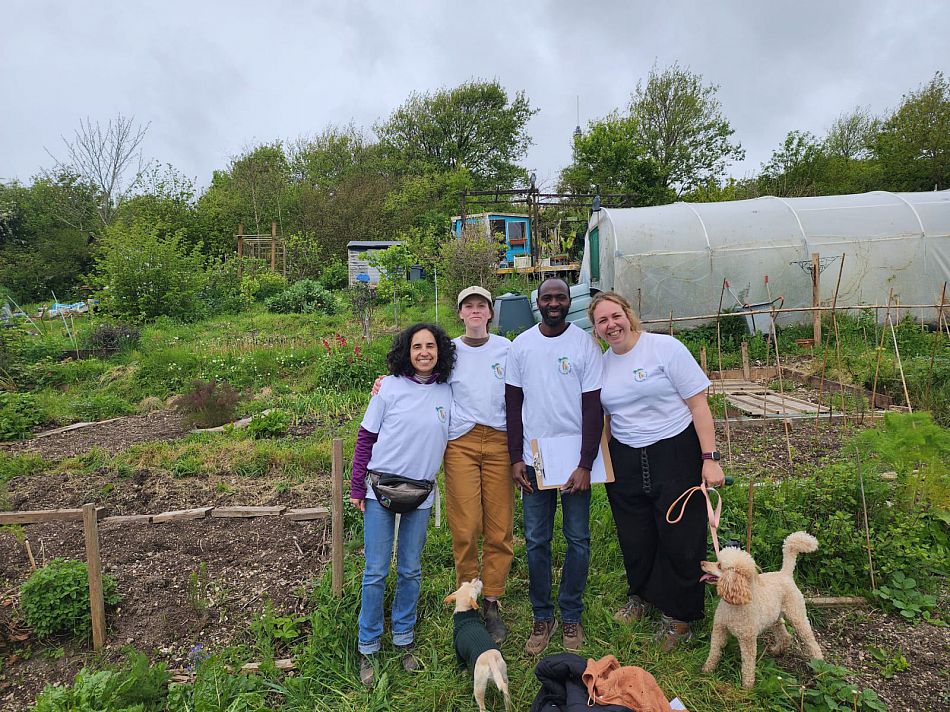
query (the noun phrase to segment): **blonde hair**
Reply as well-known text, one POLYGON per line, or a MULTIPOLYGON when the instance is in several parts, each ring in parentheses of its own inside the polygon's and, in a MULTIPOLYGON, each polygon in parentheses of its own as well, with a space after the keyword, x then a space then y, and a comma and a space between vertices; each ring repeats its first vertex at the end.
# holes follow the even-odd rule
POLYGON ((587 314, 588 318, 591 323, 595 336, 596 334, 596 327, 594 319, 594 312, 597 306, 604 302, 610 302, 620 306, 631 324, 631 329, 636 332, 641 330, 641 324, 639 319, 634 312, 631 304, 628 299, 617 293, 612 291, 595 293, 588 307, 587 314))

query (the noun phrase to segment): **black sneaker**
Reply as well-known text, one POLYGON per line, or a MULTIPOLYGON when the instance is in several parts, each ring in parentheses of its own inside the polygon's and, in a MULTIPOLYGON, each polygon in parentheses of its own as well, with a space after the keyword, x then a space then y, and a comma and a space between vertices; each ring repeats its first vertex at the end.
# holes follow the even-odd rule
POLYGON ((501 609, 500 602, 496 600, 485 600, 483 603, 483 618, 486 629, 493 640, 499 646, 503 644, 506 639, 508 633, 508 629, 501 616, 501 609))
POLYGON ((412 672, 418 670, 421 666, 421 664, 414 654, 414 644, 410 644, 405 646, 395 646, 396 650, 400 652, 401 656, 401 664, 404 670, 408 672, 412 672))

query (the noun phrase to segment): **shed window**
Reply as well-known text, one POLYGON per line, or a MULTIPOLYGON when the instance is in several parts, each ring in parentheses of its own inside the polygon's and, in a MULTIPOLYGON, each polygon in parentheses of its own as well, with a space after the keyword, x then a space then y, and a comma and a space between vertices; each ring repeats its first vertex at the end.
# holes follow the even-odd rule
POLYGON ((503 236, 505 235, 505 221, 501 219, 494 219, 490 221, 490 233, 492 237, 499 234, 503 236))
POLYGON ((521 245, 525 244, 525 228, 526 224, 523 222, 510 222, 508 225, 508 238, 509 244, 516 245, 521 245))

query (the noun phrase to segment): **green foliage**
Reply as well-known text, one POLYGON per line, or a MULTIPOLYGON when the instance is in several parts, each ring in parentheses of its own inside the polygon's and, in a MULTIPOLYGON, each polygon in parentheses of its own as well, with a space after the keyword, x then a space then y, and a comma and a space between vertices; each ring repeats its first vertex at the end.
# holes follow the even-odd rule
POLYGON ((206 279, 201 291, 201 302, 203 306, 203 314, 207 316, 218 314, 236 314, 247 308, 247 301, 242 293, 239 272, 243 268, 245 273, 253 271, 254 267, 259 267, 259 261, 248 259, 229 258, 225 259, 212 259, 205 274, 206 279))
POLYGON ((385 249, 371 252, 368 261, 370 265, 378 268, 382 276, 377 288, 378 296, 384 301, 391 301, 407 283, 408 270, 416 261, 406 245, 393 245, 385 249))
POLYGON ((241 295, 249 302, 263 302, 287 289, 288 285, 286 278, 279 274, 268 271, 263 271, 259 273, 246 276, 241 281, 241 295))
POLYGON ((320 273, 319 281, 326 290, 338 290, 346 287, 349 279, 349 274, 347 264, 338 258, 334 258, 325 264, 320 273))
POLYGON ((185 710, 199 712, 262 712, 271 708, 265 704, 265 691, 268 687, 267 683, 258 676, 230 672, 222 659, 216 657, 211 657, 200 662, 196 668, 194 681, 190 684, 173 684, 169 686, 167 706, 168 710, 185 710))
POLYGON ((212 379, 206 382, 199 380, 193 381, 191 391, 178 397, 176 404, 179 410, 187 415, 194 426, 202 428, 216 427, 233 421, 236 408, 241 396, 228 382, 212 379))
POLYGON ((404 171, 422 173, 429 171, 440 173, 450 172, 463 166, 477 178, 493 185, 507 185, 525 173, 516 163, 524 156, 530 143, 526 128, 528 121, 535 112, 523 92, 517 92, 512 100, 498 82, 469 81, 451 89, 442 89, 432 93, 415 93, 384 122, 376 126, 375 130, 387 155, 404 171))
POLYGON ((662 177, 664 186, 680 194, 724 175, 728 161, 743 160, 746 152, 732 138, 734 131, 722 112, 722 107, 717 97, 718 85, 705 83, 703 77, 675 63, 660 72, 653 66, 645 85, 639 82, 630 103, 630 117, 636 123, 639 140, 646 157, 654 161, 662 177))
POLYGON ((48 685, 38 697, 31 712, 145 712, 159 712, 165 709, 168 682, 172 678, 163 662, 151 667, 146 655, 130 650, 123 665, 119 668, 94 671, 84 668, 77 674, 71 687, 48 685))
POLYGON ((562 189, 578 193, 598 192, 624 194, 628 204, 640 206, 670 203, 675 197, 674 192, 668 188, 658 164, 648 156, 640 134, 640 128, 635 119, 615 112, 602 119, 589 124, 586 133, 574 136, 573 163, 562 171, 560 179, 562 189))
POLYGON ((461 237, 444 242, 441 249, 440 277, 446 293, 454 297, 463 289, 474 284, 479 285, 494 293, 498 280, 498 276, 495 271, 499 260, 500 246, 497 241, 466 230, 461 237))
POLYGON ((894 677, 898 673, 904 672, 910 668, 910 664, 902 652, 898 649, 886 649, 882 647, 875 646, 870 648, 870 652, 875 664, 879 667, 882 677, 889 679, 894 677))
POLYGON ((42 416, 32 395, 24 393, 15 393, 0 391, 0 440, 13 440, 25 438, 31 434, 33 427, 42 422, 42 416))
POLYGON ((100 391, 96 391, 88 394, 73 403, 73 411, 81 420, 90 421, 97 421, 132 413, 136 410, 130 403, 121 397, 112 393, 100 391))
POLYGON ((308 619, 298 615, 280 615, 275 612, 272 603, 268 600, 263 611, 252 619, 250 626, 250 632, 258 654, 266 660, 272 660, 277 657, 288 652, 290 646, 301 638, 304 630, 303 625, 308 619))
MULTIPOLYGON (((26 622, 40 638, 62 633, 78 637, 88 637, 91 631, 91 623, 87 568, 82 561, 57 558, 35 572, 22 584, 20 604, 26 622)), ((103 594, 106 605, 116 605, 120 599, 115 578, 108 575, 102 575, 103 594)))
POLYGON ((937 599, 935 595, 924 594, 918 589, 916 580, 898 571, 891 576, 888 584, 881 586, 873 592, 878 599, 883 602, 886 608, 896 612, 905 618, 912 621, 922 618, 932 623, 943 624, 938 617, 932 616, 937 604, 937 599))
POLYGON ((108 228, 97 263, 103 309, 115 317, 136 323, 152 320, 160 316, 167 316, 184 321, 194 321, 202 315, 204 308, 200 298, 206 280, 204 259, 198 247, 186 248, 181 232, 164 238, 160 237, 156 228, 138 224, 127 226, 116 224, 108 228))
POLYGON ((371 353, 364 352, 359 343, 353 342, 337 332, 333 337, 322 339, 323 353, 316 365, 316 384, 327 388, 350 389, 365 389, 369 387, 377 375, 382 372, 384 367, 382 362, 372 357, 371 353))
POLYGON ((292 415, 284 410, 278 409, 273 409, 268 412, 255 415, 247 426, 248 433, 255 439, 272 438, 277 438, 286 435, 292 421, 292 415))
POLYGON ((874 691, 868 688, 861 688, 849 682, 847 678, 851 673, 846 669, 821 660, 812 660, 808 663, 815 675, 811 686, 802 690, 803 708, 804 712, 887 712, 887 707, 874 691))
POLYGON ((313 280, 306 279, 296 282, 282 292, 267 299, 264 304, 268 310, 275 313, 314 313, 335 314, 337 307, 335 297, 319 283, 313 280))

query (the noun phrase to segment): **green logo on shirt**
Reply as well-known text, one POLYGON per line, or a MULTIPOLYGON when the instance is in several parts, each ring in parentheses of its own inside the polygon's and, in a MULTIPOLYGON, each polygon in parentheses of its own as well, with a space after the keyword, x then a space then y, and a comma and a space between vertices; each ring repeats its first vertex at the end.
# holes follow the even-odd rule
POLYGON ((501 364, 496 362, 497 363, 492 364, 491 368, 496 378, 500 380, 503 380, 505 376, 505 372, 504 368, 501 364))
POLYGON ((637 368, 633 370, 633 374, 635 381, 640 382, 646 380, 647 376, 645 369, 641 368, 637 368))
POLYGON ((436 406, 435 409, 437 414, 440 421, 444 423, 446 420, 446 412, 444 406, 436 406))
POLYGON ((571 373, 572 369, 572 365, 568 357, 565 356, 558 358, 558 368, 559 372, 563 375, 567 375, 571 373))

